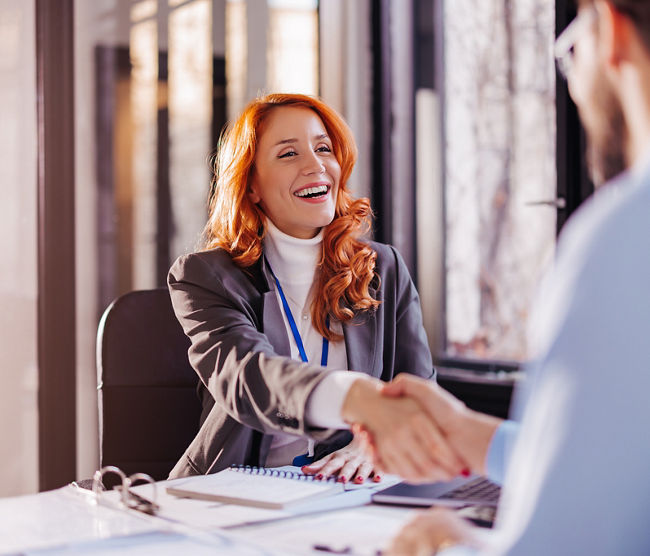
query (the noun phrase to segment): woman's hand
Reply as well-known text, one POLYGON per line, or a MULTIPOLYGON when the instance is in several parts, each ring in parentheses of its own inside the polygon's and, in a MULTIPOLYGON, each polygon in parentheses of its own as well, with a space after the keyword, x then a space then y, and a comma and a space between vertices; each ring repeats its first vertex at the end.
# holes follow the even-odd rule
POLYGON ((481 548, 475 533, 476 528, 450 510, 441 508, 435 508, 421 513, 404 526, 383 554, 387 556, 430 556, 445 548, 458 544, 472 547, 481 548))
POLYGON ((462 473, 468 474, 467 465, 453 450, 435 422, 419 404, 411 398, 400 393, 395 396, 389 396, 382 393, 383 383, 369 378, 360 378, 353 382, 344 401, 341 413, 344 420, 352 425, 356 437, 360 429, 364 430, 369 443, 368 457, 373 457, 376 466, 384 472, 398 475, 411 482, 448 480, 462 473))
POLYGON ((435 423, 449 445, 458 456, 468 464, 470 470, 482 474, 486 474, 486 458, 490 443, 495 431, 502 422, 501 419, 470 410, 465 404, 456 398, 433 381, 424 379, 411 375, 401 373, 390 383, 383 384, 382 394, 389 397, 401 397, 415 401, 426 415, 435 423))
POLYGON ((363 441, 359 438, 356 435, 351 442, 346 446, 332 453, 309 465, 303 466, 302 470, 305 474, 312 475, 316 475, 316 478, 326 478, 332 476, 338 477, 338 482, 352 482, 355 484, 361 484, 370 478, 377 483, 380 479, 380 475, 376 473, 372 462, 365 454, 363 447, 363 441))

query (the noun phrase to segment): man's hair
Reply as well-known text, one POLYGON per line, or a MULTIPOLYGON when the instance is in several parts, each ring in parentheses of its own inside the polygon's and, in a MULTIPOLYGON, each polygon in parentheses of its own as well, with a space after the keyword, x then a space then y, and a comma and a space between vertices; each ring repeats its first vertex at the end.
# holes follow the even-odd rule
MULTIPOLYGON (((632 20, 647 51, 650 55, 650 0, 607 0, 616 10, 626 15, 632 20)), ((578 0, 578 5, 583 6, 593 4, 595 0, 578 0)))

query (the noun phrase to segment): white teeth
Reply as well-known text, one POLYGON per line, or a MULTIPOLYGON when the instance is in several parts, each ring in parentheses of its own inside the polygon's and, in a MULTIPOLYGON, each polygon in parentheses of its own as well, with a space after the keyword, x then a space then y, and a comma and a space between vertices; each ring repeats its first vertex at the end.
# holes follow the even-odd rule
POLYGON ((296 196, 301 197, 307 197, 307 196, 323 194, 327 193, 328 188, 325 184, 320 186, 312 187, 303 189, 295 193, 296 196))

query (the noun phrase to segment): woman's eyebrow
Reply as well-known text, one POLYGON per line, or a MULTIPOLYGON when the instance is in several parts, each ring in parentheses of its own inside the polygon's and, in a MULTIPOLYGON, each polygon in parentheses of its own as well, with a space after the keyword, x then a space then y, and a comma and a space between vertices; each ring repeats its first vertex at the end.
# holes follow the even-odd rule
POLYGON ((288 144, 297 142, 299 140, 296 138, 289 138, 287 139, 283 139, 277 142, 274 146, 285 144, 288 144))
MULTIPOLYGON (((274 144, 274 146, 293 143, 298 142, 298 138, 286 138, 288 139, 283 139, 274 144)), ((314 136, 314 140, 329 139, 329 138, 328 134, 324 133, 316 136, 314 136)))

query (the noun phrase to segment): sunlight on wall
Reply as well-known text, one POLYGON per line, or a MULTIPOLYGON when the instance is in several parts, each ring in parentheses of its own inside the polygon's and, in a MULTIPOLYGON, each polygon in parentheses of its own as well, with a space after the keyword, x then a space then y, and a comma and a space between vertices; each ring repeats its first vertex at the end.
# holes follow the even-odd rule
POLYGON ((226 92, 228 101, 227 106, 227 116, 229 120, 234 119, 243 108, 247 101, 246 97, 247 37, 247 17, 246 2, 242 0, 228 0, 226 8, 226 92))
POLYGON ((169 139, 170 143, 169 164, 170 194, 173 201, 172 225, 174 232, 171 249, 172 258, 195 249, 206 217, 206 202, 210 178, 208 163, 208 158, 213 147, 210 136, 212 112, 212 4, 207 0, 196 0, 172 10, 169 19, 169 139))
POLYGON ((268 75, 268 90, 275 92, 299 92, 314 95, 318 93, 318 15, 316 3, 309 0, 303 1, 279 2, 270 2, 269 21, 269 35, 267 53, 268 75))
POLYGON ((156 181, 158 94, 158 57, 157 6, 155 1, 145 0, 133 5, 131 9, 131 25, 129 51, 132 66, 130 85, 131 123, 131 178, 132 190, 130 194, 133 206, 133 238, 132 242, 133 258, 133 287, 138 289, 152 287, 156 282, 155 271, 156 231, 156 181))
POLYGON ((37 491, 38 486, 37 359, 37 202, 36 197, 37 169, 35 11, 34 2, 14 2, 2 0, 0 6, 0 116, 3 130, 0 136, 0 253, 2 260, 0 271, 0 400, 0 496, 18 495, 37 491))

